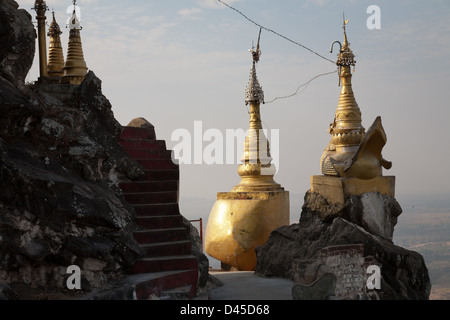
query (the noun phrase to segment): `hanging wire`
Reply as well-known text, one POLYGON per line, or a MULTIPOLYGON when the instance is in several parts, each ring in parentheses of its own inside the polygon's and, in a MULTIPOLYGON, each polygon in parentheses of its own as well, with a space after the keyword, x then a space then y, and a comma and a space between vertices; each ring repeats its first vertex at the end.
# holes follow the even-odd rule
POLYGON ((274 102, 277 100, 281 99, 285 99, 290 98, 299 94, 306 90, 313 81, 319 78, 324 76, 333 74, 337 73, 337 70, 334 71, 320 74, 311 79, 307 82, 298 87, 296 91, 293 94, 281 97, 278 97, 270 101, 266 102, 265 103, 265 104, 269 104, 274 102))
MULTIPOLYGON (((236 12, 250 22, 258 27, 274 34, 298 46, 331 63, 336 64, 336 62, 323 56, 315 51, 293 40, 292 40, 285 36, 271 29, 265 27, 251 19, 242 12, 223 1, 222 0, 218 0, 218 2, 224 5, 230 9, 236 12)), ((264 103, 269 104, 274 102, 277 100, 290 98, 299 94, 305 91, 313 81, 321 77, 334 74, 338 72, 338 70, 334 71, 320 74, 311 79, 307 82, 299 86, 293 94, 281 97, 277 97, 270 101, 264 103)))
POLYGON ((304 49, 321 58, 334 64, 336 64, 336 62, 323 56, 315 51, 293 40, 292 40, 285 36, 271 29, 265 27, 251 19, 243 13, 237 9, 233 7, 221 0, 218 0, 218 2, 222 3, 222 4, 236 12, 250 22, 257 26, 282 38, 304 49))

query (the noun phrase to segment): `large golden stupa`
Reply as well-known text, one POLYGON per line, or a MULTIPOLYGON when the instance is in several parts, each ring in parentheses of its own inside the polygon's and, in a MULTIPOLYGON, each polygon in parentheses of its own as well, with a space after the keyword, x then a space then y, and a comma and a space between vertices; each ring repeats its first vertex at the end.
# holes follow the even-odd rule
POLYGON ((216 202, 210 213, 205 238, 205 244, 206 252, 211 256, 222 262, 223 265, 230 266, 242 271, 253 271, 256 266, 256 255, 255 248, 265 243, 272 231, 279 227, 290 223, 289 192, 274 181, 276 170, 271 157, 269 143, 264 133, 261 121, 260 106, 264 101, 264 93, 256 76, 256 64, 259 60, 261 53, 258 40, 258 46, 255 52, 252 48, 253 62, 250 77, 245 96, 245 103, 250 106, 250 122, 248 134, 245 141, 244 154, 238 170, 241 180, 239 184, 233 188, 231 192, 223 193, 218 193, 216 202))

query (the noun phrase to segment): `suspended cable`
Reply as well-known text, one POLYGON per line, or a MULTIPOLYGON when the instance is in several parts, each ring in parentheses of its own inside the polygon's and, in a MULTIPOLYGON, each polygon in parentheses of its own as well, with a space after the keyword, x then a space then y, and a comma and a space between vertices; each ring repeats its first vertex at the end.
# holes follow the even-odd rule
POLYGON ((296 45, 301 47, 306 50, 319 57, 334 64, 336 64, 336 62, 332 60, 325 57, 311 49, 293 40, 292 40, 285 36, 271 29, 265 27, 251 19, 243 13, 237 9, 224 2, 224 1, 219 0, 217 1, 221 3, 227 7, 233 10, 239 14, 247 20, 257 26, 282 38, 296 45))
POLYGON ((285 99, 290 98, 299 94, 306 90, 307 88, 311 83, 312 82, 317 79, 324 76, 333 74, 337 73, 337 70, 336 70, 332 72, 324 73, 320 74, 311 79, 307 82, 298 87, 296 91, 292 94, 287 96, 279 97, 267 102, 265 102, 265 104, 269 104, 274 102, 277 100, 281 99, 285 99))

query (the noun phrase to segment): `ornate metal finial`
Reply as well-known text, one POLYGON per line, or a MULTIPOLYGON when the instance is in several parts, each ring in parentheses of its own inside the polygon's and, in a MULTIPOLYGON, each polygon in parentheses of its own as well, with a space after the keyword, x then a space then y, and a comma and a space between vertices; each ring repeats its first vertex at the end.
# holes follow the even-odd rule
POLYGON ((49 30, 47 35, 50 36, 61 35, 62 33, 62 32, 56 20, 55 13, 54 9, 53 11, 52 9, 52 18, 53 18, 51 23, 49 27, 49 30))
POLYGON ((48 8, 46 4, 46 1, 42 0, 36 0, 35 3, 34 8, 31 9, 39 12, 39 11, 44 12, 48 10, 48 8))
POLYGON ((261 29, 260 29, 257 46, 255 51, 253 46, 253 48, 249 50, 251 53, 253 58, 253 62, 248 85, 245 94, 245 102, 247 106, 251 102, 264 103, 264 93, 262 88, 257 78, 256 71, 256 63, 259 62, 262 53, 260 49, 260 45, 261 29))
POLYGON ((252 48, 252 49, 248 50, 252 53, 253 59, 253 61, 257 63, 257 61, 258 63, 262 54, 261 50, 260 49, 260 42, 262 29, 260 27, 260 30, 258 38, 257 47, 255 52, 254 47, 253 45, 252 48))
MULTIPOLYGON (((338 56, 337 65, 341 67, 346 66, 355 66, 356 64, 355 56, 350 48, 350 44, 347 37, 346 26, 349 22, 349 19, 345 20, 345 16, 344 15, 343 22, 344 38, 344 42, 341 46, 341 48, 340 52, 338 56)), ((332 53, 333 48, 335 41, 332 45, 331 51, 332 53)))
POLYGON ((80 20, 77 15, 76 12, 76 6, 77 8, 76 0, 73 0, 73 11, 72 15, 68 21, 67 26, 69 29, 76 29, 80 30, 82 29, 80 20))
POLYGON ((343 22, 344 40, 343 44, 339 41, 334 41, 331 46, 330 53, 332 53, 333 52, 334 44, 339 44, 340 48, 337 61, 336 64, 339 68, 339 75, 340 79, 339 82, 339 86, 341 86, 341 82, 342 68, 345 67, 355 66, 356 64, 355 56, 350 48, 350 44, 347 37, 346 26, 349 22, 349 19, 345 20, 345 14, 343 17, 343 22))
POLYGON ((346 25, 349 23, 349 19, 346 20, 345 17, 345 13, 343 13, 343 23, 344 39, 344 48, 347 45, 349 45, 347 37, 346 29, 346 25))

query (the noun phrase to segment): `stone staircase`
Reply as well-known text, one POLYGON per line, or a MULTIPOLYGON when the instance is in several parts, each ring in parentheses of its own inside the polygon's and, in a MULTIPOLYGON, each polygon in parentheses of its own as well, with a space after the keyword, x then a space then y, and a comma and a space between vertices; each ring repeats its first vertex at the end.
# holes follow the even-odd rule
POLYGON ((179 193, 179 166, 172 161, 171 151, 166 149, 165 141, 157 140, 154 128, 151 124, 145 121, 145 126, 141 123, 139 127, 128 126, 124 127, 119 142, 128 154, 145 168, 145 177, 137 181, 120 183, 125 200, 133 206, 136 214, 136 222, 140 228, 133 235, 144 253, 143 257, 136 261, 130 273, 143 280, 135 285, 136 299, 146 299, 151 295, 159 295, 174 288, 189 287, 188 295, 191 300, 196 294, 198 277, 198 260, 191 253, 191 243, 180 212, 178 203, 179 193))

